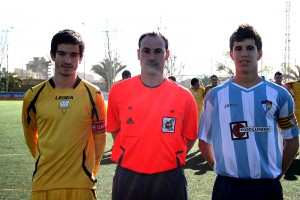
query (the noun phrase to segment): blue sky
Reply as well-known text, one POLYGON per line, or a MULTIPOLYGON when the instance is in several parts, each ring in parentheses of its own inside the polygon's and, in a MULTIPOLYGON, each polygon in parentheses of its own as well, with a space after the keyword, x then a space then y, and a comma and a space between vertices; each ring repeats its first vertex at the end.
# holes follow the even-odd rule
MULTIPOLYGON (((97 63, 104 58, 105 30, 110 30, 112 47, 119 52, 120 59, 134 75, 139 74, 140 69, 136 54, 138 38, 142 33, 155 30, 159 27, 169 40, 171 53, 177 55, 177 62, 185 65, 184 73, 188 75, 217 74, 214 64, 216 60, 222 63, 225 59, 223 53, 229 49, 229 38, 232 32, 242 23, 248 23, 254 26, 261 35, 263 40, 263 49, 264 53, 261 65, 272 66, 274 71, 280 69, 280 65, 284 60, 286 1, 282 0, 273 1, 259 0, 246 1, 240 0, 212 0, 203 2, 198 0, 177 1, 167 0, 162 1, 156 0, 149 1, 133 0, 122 1, 124 0, 95 1, 91 0, 81 1, 77 0, 69 1, 53 0, 49 1, 27 0, 12 0, 2 2, 0 16, 0 30, 9 30, 9 66, 21 68, 34 57, 49 57, 50 43, 52 36, 61 29, 69 28, 74 29, 81 33, 85 39, 86 43, 85 64, 87 72, 90 66, 97 63)), ((300 16, 300 3, 296 0, 291 0, 290 15, 290 37, 291 41, 290 50, 290 61, 292 65, 300 63, 300 26, 296 23, 300 16)), ((78 70, 83 71, 83 63, 78 70)))

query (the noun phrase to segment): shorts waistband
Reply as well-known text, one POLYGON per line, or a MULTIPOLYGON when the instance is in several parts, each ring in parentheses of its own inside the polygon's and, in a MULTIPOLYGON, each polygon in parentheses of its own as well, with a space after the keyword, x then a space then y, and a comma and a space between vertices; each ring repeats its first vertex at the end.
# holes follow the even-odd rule
POLYGON ((238 178, 234 177, 224 176, 218 174, 217 176, 222 179, 229 180, 237 182, 255 182, 253 183, 258 182, 270 182, 279 181, 279 176, 275 178, 271 179, 273 178, 266 178, 250 179, 238 178))
POLYGON ((132 173, 144 175, 157 175, 164 174, 173 173, 179 171, 183 171, 185 170, 181 167, 178 167, 170 170, 159 172, 154 173, 150 174, 137 172, 123 167, 121 165, 117 165, 117 169, 118 168, 122 170, 126 171, 130 173, 132 173))

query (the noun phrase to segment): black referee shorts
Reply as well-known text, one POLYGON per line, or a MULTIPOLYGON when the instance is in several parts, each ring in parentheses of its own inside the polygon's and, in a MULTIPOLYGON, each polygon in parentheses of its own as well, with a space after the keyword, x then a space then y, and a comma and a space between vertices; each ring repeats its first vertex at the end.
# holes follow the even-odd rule
POLYGON ((242 179, 217 175, 214 185, 212 197, 212 200, 283 200, 282 186, 278 178, 276 179, 242 179))
POLYGON ((159 173, 151 174, 143 174, 132 171, 122 167, 118 165, 113 179, 112 200, 187 200, 187 184, 183 169, 181 167, 168 171, 159 173))

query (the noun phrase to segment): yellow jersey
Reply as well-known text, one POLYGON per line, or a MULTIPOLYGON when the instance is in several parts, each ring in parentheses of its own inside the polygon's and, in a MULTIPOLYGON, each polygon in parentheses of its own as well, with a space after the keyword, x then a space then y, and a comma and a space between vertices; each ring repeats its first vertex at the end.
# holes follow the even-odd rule
POLYGON ((191 92, 195 100, 197 105, 198 115, 198 122, 199 122, 202 111, 203 104, 204 100, 205 92, 205 88, 201 87, 198 87, 200 88, 196 90, 191 87, 190 89, 189 87, 190 92, 191 92))
POLYGON ((291 92, 293 95, 293 96, 295 103, 295 109, 300 109, 300 82, 296 81, 294 81, 290 82, 286 83, 286 84, 289 88, 291 92))
POLYGON ((32 155, 36 160, 35 169, 33 176, 32 191, 65 188, 88 188, 95 189, 96 175, 105 146, 106 140, 106 106, 102 95, 97 87, 83 80, 78 78, 72 89, 56 89, 52 79, 46 81, 28 90, 23 100, 22 120, 25 139, 28 147, 32 155))

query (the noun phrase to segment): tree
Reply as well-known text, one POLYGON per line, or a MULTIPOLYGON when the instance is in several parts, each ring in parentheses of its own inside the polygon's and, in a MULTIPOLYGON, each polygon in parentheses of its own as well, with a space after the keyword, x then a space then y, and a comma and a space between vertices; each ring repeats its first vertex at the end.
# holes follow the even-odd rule
POLYGON ((203 76, 199 77, 200 83, 201 86, 204 87, 210 84, 210 76, 206 75, 201 75, 203 76))
POLYGON ((178 65, 177 64, 176 62, 177 56, 173 54, 170 54, 169 58, 164 69, 165 71, 165 75, 167 76, 176 75, 180 75, 182 71, 185 67, 182 63, 178 65))
POLYGON ((3 91, 9 92, 13 91, 17 88, 20 88, 21 86, 22 81, 20 77, 19 77, 15 74, 14 73, 10 73, 3 68, 1 72, 0 73, 0 90, 5 90, 3 91))
POLYGON ((108 91, 110 90, 113 84, 115 78, 117 74, 121 71, 126 68, 126 65, 122 65, 121 62, 119 62, 117 57, 114 57, 113 59, 109 57, 105 57, 100 63, 96 65, 93 65, 91 70, 95 73, 99 75, 104 78, 106 85, 105 89, 108 91))
MULTIPOLYGON (((228 76, 233 76, 234 74, 234 73, 233 69, 229 66, 228 62, 231 62, 229 63, 233 64, 233 61, 230 59, 229 61, 229 52, 224 52, 223 55, 224 55, 226 59, 225 59, 224 63, 218 62, 218 61, 216 62, 217 70, 218 72, 222 72, 222 71, 226 72, 228 76)), ((273 68, 270 66, 265 66, 259 71, 257 72, 260 74, 266 75, 264 76, 270 75, 270 73, 272 73, 273 68)))
POLYGON ((234 74, 233 69, 230 67, 229 66, 225 61, 225 63, 221 63, 217 61, 216 63, 217 67, 217 71, 220 72, 224 71, 226 72, 228 76, 233 76, 234 74))
POLYGON ((272 72, 273 74, 273 68, 274 67, 270 66, 264 65, 266 66, 263 66, 261 70, 257 72, 260 74, 266 77, 269 77, 267 76, 272 77, 273 77, 272 72))
POLYGON ((101 76, 105 81, 106 85, 105 87, 106 91, 109 91, 111 88, 113 84, 115 78, 118 73, 127 67, 126 65, 121 65, 123 64, 119 61, 119 57, 115 51, 114 56, 113 53, 111 49, 110 39, 109 35, 109 31, 106 31, 106 40, 107 38, 106 49, 105 57, 99 64, 93 65, 92 66, 91 71, 101 76))
MULTIPOLYGON (((170 76, 172 76, 181 75, 182 71, 185 67, 181 62, 178 66, 176 62, 177 56, 174 54, 170 54, 167 63, 165 65, 164 72, 167 77, 170 76)), ((164 35, 165 30, 166 32, 167 27, 162 24, 160 18, 160 23, 157 29, 158 33, 162 33, 164 35)), ((182 79, 182 76, 179 76, 177 80, 178 81, 182 79)))
POLYGON ((300 67, 297 65, 295 65, 295 67, 297 71, 294 70, 289 66, 286 68, 287 74, 283 74, 283 75, 285 79, 285 80, 289 81, 287 80, 297 80, 299 79, 300 67))
POLYGON ((229 66, 228 62, 234 63, 233 62, 230 58, 229 60, 229 52, 224 52, 223 55, 226 59, 225 59, 224 63, 223 63, 216 61, 217 71, 220 72, 224 71, 226 72, 228 76, 233 76, 234 74, 234 73, 233 69, 229 66))

